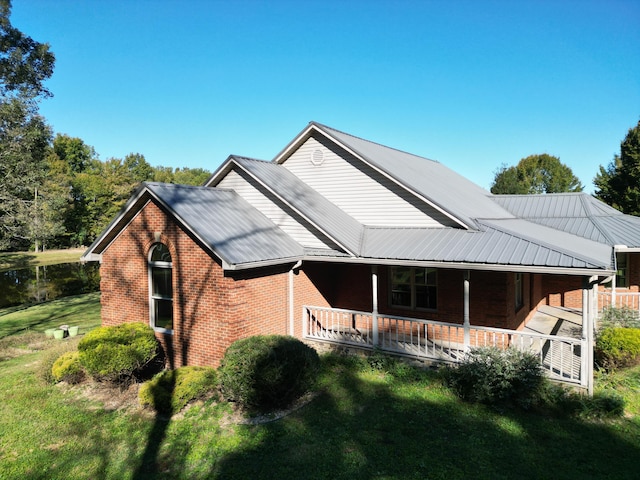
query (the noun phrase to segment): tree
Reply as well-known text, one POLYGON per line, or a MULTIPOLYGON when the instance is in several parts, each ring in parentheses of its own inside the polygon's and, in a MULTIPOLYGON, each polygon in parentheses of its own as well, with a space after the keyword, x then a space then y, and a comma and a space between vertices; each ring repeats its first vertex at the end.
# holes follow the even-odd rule
POLYGON ((39 115, 26 103, 16 98, 0 101, 0 250, 28 247, 33 240, 34 229, 30 219, 37 219, 34 208, 37 191, 42 186, 45 175, 45 159, 51 139, 51 129, 39 115))
POLYGON ((46 97, 52 95, 44 85, 44 81, 51 77, 54 68, 55 58, 48 45, 34 41, 31 37, 27 36, 11 25, 9 18, 11 11, 11 0, 0 0, 0 93, 3 97, 16 96, 26 99, 34 99, 40 96, 46 97))
POLYGON ((616 155, 606 168, 601 165, 593 181, 596 187, 595 196, 613 207, 625 213, 633 215, 640 215, 640 120, 635 127, 630 128, 620 147, 620 155, 616 155))
POLYGON ((583 190, 583 185, 568 166, 560 162, 560 158, 546 154, 530 155, 520 160, 516 166, 508 167, 504 164, 495 174, 494 181, 490 191, 495 194, 535 194, 569 192, 578 192, 583 190))
POLYGON ((30 243, 37 246, 38 240, 51 225, 47 223, 54 218, 50 216, 51 210, 46 203, 40 200, 40 192, 44 181, 46 165, 45 159, 52 135, 51 130, 37 111, 37 98, 52 95, 43 84, 53 73, 55 58, 48 45, 37 42, 11 25, 9 18, 11 11, 11 0, 0 0, 0 250, 28 247, 30 243))

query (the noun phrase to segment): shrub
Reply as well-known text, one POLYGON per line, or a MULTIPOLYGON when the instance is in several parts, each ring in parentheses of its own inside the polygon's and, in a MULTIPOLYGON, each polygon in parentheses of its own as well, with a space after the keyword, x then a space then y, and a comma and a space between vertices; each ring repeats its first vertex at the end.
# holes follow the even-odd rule
POLYGON ((76 350, 64 353, 53 363, 51 371, 52 371, 52 377, 56 382, 63 381, 73 384, 81 382, 84 378, 84 371, 79 361, 79 352, 76 350))
POLYGON ((538 359, 535 355, 510 348, 503 350, 493 347, 483 347, 472 350, 463 362, 447 370, 446 377, 449 384, 459 397, 467 401, 488 404, 500 404, 513 403, 527 409, 539 401, 546 383, 546 379, 538 359))
POLYGON ((320 362, 316 351, 293 337, 272 335, 268 336, 255 336, 236 341, 227 350, 221 362, 219 373, 220 389, 225 399, 236 402, 246 408, 264 411, 275 408, 286 407, 310 389, 315 382, 320 362))
POLYGON ((605 307, 602 311, 599 320, 601 329, 611 327, 640 328, 640 318, 637 311, 625 306, 621 307, 613 307, 605 307))
POLYGON ((139 402, 142 406, 154 408, 159 413, 171 414, 179 411, 192 401, 203 397, 208 393, 216 389, 217 385, 217 377, 216 370, 210 367, 196 366, 187 366, 172 370, 166 370, 159 373, 150 380, 142 384, 138 393, 139 402))
POLYGON ((159 345, 152 328, 146 324, 138 323, 126 323, 117 326, 103 327, 96 328, 83 337, 78 346, 80 363, 91 376, 99 381, 108 381, 118 383, 126 383, 142 375, 146 368, 155 363, 159 357, 159 345))
POLYGON ((596 339, 595 352, 596 361, 599 366, 605 369, 610 370, 620 367, 626 367, 640 364, 640 329, 634 328, 610 327, 606 327, 599 332, 596 339))
POLYGON ((78 341, 73 341, 56 342, 49 348, 43 352, 36 372, 37 376, 43 381, 48 384, 53 384, 59 381, 54 378, 52 371, 53 366, 60 356, 68 352, 77 351, 78 341))

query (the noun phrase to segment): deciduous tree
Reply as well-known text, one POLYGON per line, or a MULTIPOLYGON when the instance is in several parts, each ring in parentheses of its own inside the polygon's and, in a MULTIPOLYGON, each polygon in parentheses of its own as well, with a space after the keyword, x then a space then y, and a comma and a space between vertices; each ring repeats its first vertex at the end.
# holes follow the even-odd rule
POLYGON ((547 193, 578 192, 583 190, 583 185, 568 166, 560 162, 560 158, 546 154, 538 154, 524 158, 515 166, 508 167, 504 164, 495 174, 494 181, 490 191, 495 194, 538 194, 547 193))

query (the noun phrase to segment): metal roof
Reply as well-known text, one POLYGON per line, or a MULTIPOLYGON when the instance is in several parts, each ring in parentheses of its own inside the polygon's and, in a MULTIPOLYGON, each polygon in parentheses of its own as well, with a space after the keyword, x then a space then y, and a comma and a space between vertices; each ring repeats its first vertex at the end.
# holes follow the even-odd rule
POLYGON ((228 190, 170 184, 150 183, 147 188, 225 262, 230 265, 262 262, 272 260, 297 258, 304 252, 301 246, 235 192, 228 190))
MULTIPOLYGON (((140 205, 144 200, 153 199, 169 212, 207 248, 217 256, 231 269, 240 264, 261 264, 277 261, 289 260, 294 261, 305 253, 303 248, 241 197, 233 191, 229 190, 160 183, 144 183, 136 196, 138 200, 134 203, 140 205)), ((102 239, 106 232, 88 249, 84 256, 101 253, 106 246, 102 239)), ((128 210, 135 210, 134 204, 129 204, 118 218, 126 219, 128 210)), ((113 225, 119 223, 117 218, 113 225)))
POLYGON ((363 226, 356 220, 316 191, 311 188, 287 169, 278 164, 244 157, 232 156, 231 159, 261 182, 267 188, 283 200, 286 205, 291 208, 330 238, 348 251, 355 255, 359 254, 363 226))
POLYGON ((376 263, 432 264, 457 268, 481 268, 517 271, 588 274, 613 272, 613 245, 622 245, 640 249, 640 219, 624 215, 587 194, 493 195, 437 162, 361 139, 316 123, 311 123, 272 163, 238 156, 230 156, 203 187, 153 183, 143 184, 117 217, 82 257, 90 260, 99 255, 149 200, 157 202, 207 248, 221 259, 225 268, 232 269, 303 260, 376 263), (278 163, 314 132, 325 135, 411 192, 457 219, 461 228, 413 228, 365 227, 278 163), (240 169, 265 189, 303 224, 335 242, 334 248, 305 249, 234 191, 214 187, 232 169, 240 169))
POLYGON ((502 221, 482 222, 483 231, 466 231, 461 229, 391 228, 366 227, 363 253, 364 257, 430 262, 500 265, 506 267, 545 267, 559 269, 611 269, 611 247, 581 239, 585 252, 580 253, 572 247, 575 237, 562 232, 551 232, 548 228, 517 219, 509 219, 502 221), (561 236, 565 243, 555 244, 547 241, 547 235, 552 233, 557 240, 561 236))
POLYGON ((493 218, 509 218, 514 216, 491 199, 491 194, 476 184, 436 161, 384 146, 331 128, 318 123, 312 122, 318 129, 372 165, 396 180, 405 187, 423 197, 461 221, 469 228, 473 228, 474 224, 473 219, 478 217, 493 218))
POLYGON ((523 195, 494 195, 495 201, 517 216, 548 227, 612 246, 617 245, 624 245, 630 248, 640 248, 640 218, 624 214, 586 193, 561 193, 557 194, 523 195))

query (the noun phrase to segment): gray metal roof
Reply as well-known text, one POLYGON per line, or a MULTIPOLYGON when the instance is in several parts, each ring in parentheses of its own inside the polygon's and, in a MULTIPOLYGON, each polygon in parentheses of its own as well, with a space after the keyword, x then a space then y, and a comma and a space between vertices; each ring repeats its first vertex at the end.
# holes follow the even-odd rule
POLYGON ((640 248, 640 218, 625 214, 609 206, 590 195, 583 193, 562 193, 558 194, 526 195, 497 195, 493 197, 495 201, 518 217, 527 219, 533 222, 611 246, 616 245, 624 245, 631 248, 640 248))
POLYGON ((92 254, 100 254, 117 233, 118 227, 132 217, 131 213, 138 210, 149 199, 153 199, 169 212, 208 249, 226 263, 226 268, 233 268, 237 265, 289 260, 294 261, 304 255, 304 249, 268 219, 233 191, 229 190, 160 183, 143 183, 137 193, 110 226, 85 253, 84 257, 90 259, 92 254))
POLYGON ((157 183, 149 183, 146 187, 200 239, 216 253, 222 260, 231 265, 261 262, 272 260, 297 258, 304 253, 302 247, 240 196, 230 190, 157 183))
POLYGON ((509 218, 514 216, 491 199, 491 194, 479 186, 440 163, 429 159, 391 148, 312 122, 322 132, 340 143, 369 163, 380 169, 406 187, 420 195, 461 221, 468 227, 474 228, 473 218, 509 218))
POLYGON ((640 248, 640 219, 624 215, 586 194, 563 194, 494 196, 437 162, 361 139, 319 124, 311 124, 273 163, 236 156, 230 156, 206 184, 214 185, 233 169, 240 169, 269 192, 312 231, 318 232, 334 242, 333 248, 305 249, 234 191, 212 187, 194 187, 155 183, 144 184, 129 201, 121 213, 86 252, 85 259, 101 253, 150 198, 171 214, 207 248, 221 259, 227 268, 248 268, 259 265, 295 261, 300 259, 341 261, 428 263, 461 268, 496 268, 506 270, 591 273, 595 271, 609 273, 613 271, 613 245, 640 248), (276 162, 300 145, 311 131, 325 135, 411 191, 447 212, 467 228, 413 228, 365 227, 276 162))
MULTIPOLYGON (((483 223, 483 231, 469 231, 445 228, 439 229, 385 228, 368 227, 365 231, 365 247, 362 253, 364 257, 442 263, 486 264, 508 267, 526 267, 564 269, 611 269, 611 249, 591 241, 588 247, 589 255, 578 253, 568 246, 555 245, 546 241, 544 236, 551 229, 533 224, 526 226, 529 236, 513 232, 510 228, 524 228, 523 224, 516 225, 512 222, 526 222, 521 220, 510 219, 500 223, 483 223)), ((563 234, 565 239, 573 240, 569 234, 563 234)))
POLYGON ((363 226, 356 220, 302 181, 287 169, 275 163, 241 157, 233 156, 233 160, 273 192, 292 208, 330 238, 353 254, 359 254, 363 226))

